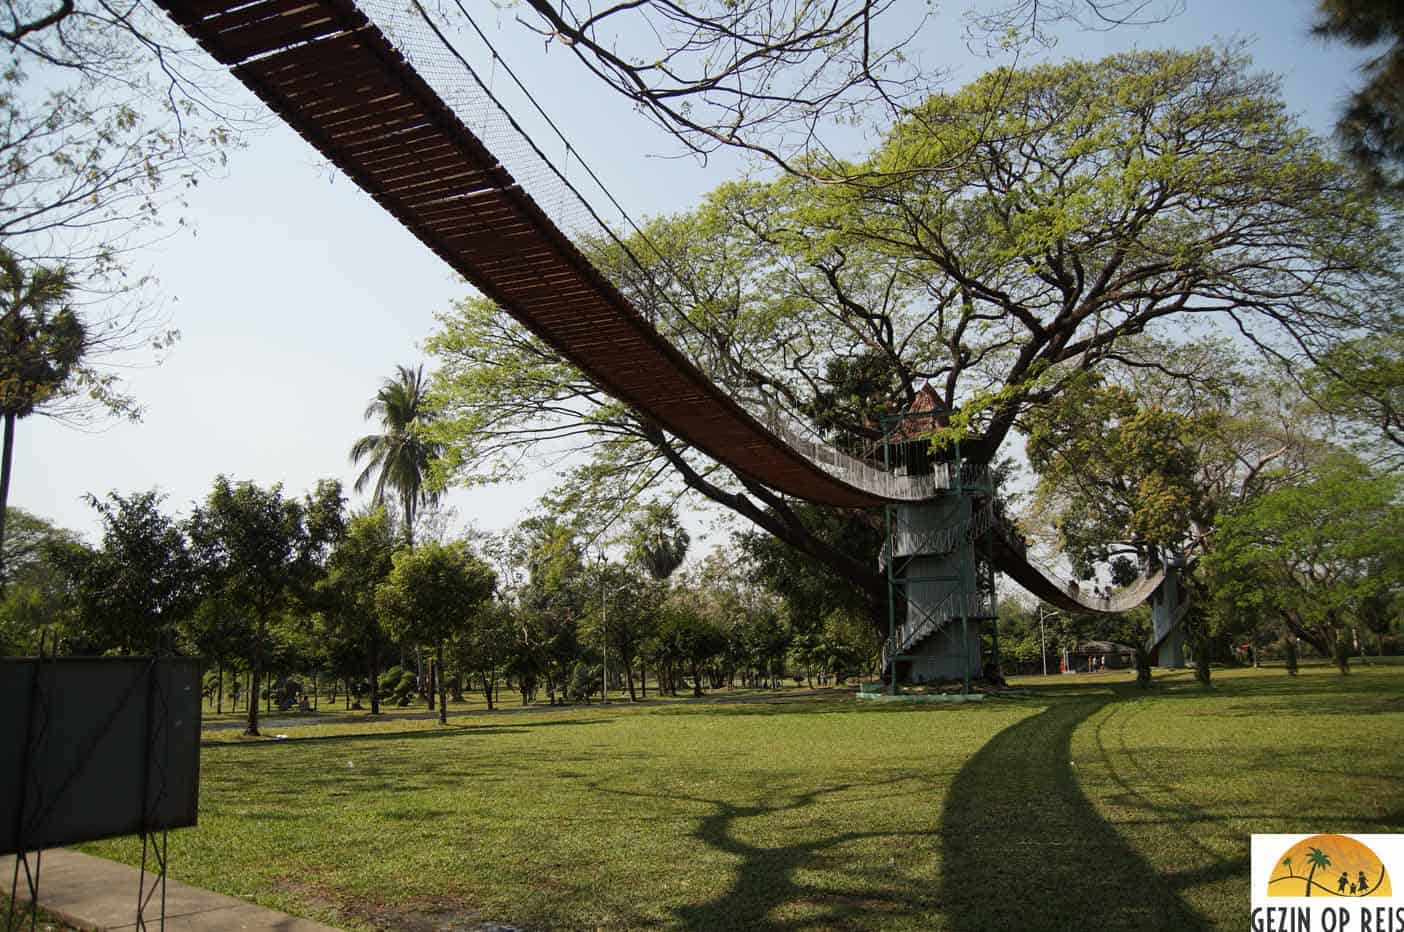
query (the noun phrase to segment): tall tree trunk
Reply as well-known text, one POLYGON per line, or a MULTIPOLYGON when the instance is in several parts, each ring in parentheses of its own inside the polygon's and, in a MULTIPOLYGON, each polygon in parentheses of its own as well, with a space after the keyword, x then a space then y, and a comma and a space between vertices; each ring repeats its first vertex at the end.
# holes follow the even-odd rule
POLYGON ((367 662, 369 675, 370 707, 370 715, 380 715, 380 699, 378 682, 380 673, 379 666, 379 655, 378 646, 373 639, 368 653, 367 662))
POLYGON ((427 674, 424 681, 427 688, 426 694, 427 706, 428 710, 433 711, 435 708, 435 697, 437 693, 437 686, 436 681, 440 676, 440 672, 439 663, 432 657, 426 666, 427 674))
POLYGON ((635 690, 634 676, 631 662, 626 662, 625 666, 629 697, 631 702, 637 701, 635 690))
POLYGON ((436 678, 439 702, 439 712, 438 719, 441 724, 447 725, 446 703, 447 703, 445 679, 443 675, 444 657, 444 645, 441 640, 436 646, 436 656, 431 678, 436 678))
POLYGON ((483 692, 489 712, 494 709, 494 699, 493 695, 494 689, 494 679, 490 678, 488 673, 485 671, 480 673, 480 677, 483 685, 483 692))
POLYGON ((250 671, 250 686, 248 698, 248 711, 245 735, 255 737, 259 736, 258 685, 262 670, 262 650, 265 627, 265 620, 260 616, 256 626, 252 661, 250 671))
POLYGON ((6 522, 11 477, 13 449, 16 415, 12 412, 7 412, 4 416, 3 451, 0 455, 0 591, 4 590, 5 580, 4 549, 6 522))
POLYGON ((223 665, 222 660, 217 665, 217 690, 216 697, 217 709, 216 707, 217 714, 222 714, 223 686, 223 665))

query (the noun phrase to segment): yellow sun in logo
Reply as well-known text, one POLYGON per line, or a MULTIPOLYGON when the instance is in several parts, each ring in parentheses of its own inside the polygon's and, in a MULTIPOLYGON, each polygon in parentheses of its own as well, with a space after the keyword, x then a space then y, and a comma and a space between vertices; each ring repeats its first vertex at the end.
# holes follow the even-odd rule
POLYGON ((1391 896, 1390 881, 1382 861, 1368 846, 1347 835, 1316 835, 1294 844, 1278 858, 1267 884, 1267 895, 1272 896, 1327 896, 1336 897, 1391 896))

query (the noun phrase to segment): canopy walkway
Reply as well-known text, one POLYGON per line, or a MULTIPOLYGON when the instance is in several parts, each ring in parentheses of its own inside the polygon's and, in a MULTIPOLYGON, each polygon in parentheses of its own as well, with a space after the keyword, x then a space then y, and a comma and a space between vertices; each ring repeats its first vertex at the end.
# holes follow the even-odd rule
MULTIPOLYGON (((761 399, 738 399, 722 389, 661 334, 571 240, 498 155, 554 172, 553 197, 580 199, 559 210, 594 213, 464 62, 465 75, 478 83, 478 104, 499 109, 490 122, 500 137, 493 152, 425 79, 399 46, 349 0, 156 0, 169 15, 300 135, 457 272, 611 394, 682 440, 735 471, 785 495, 830 506, 863 507, 924 501, 959 482, 958 471, 941 466, 913 475, 844 453, 808 430, 801 422, 761 399)), ((997 567, 1034 595, 1073 611, 1117 612, 1146 599, 1164 576, 1148 576, 1129 591, 1110 599, 1091 598, 1036 566, 996 521, 994 554, 997 567)), ((937 621, 920 622, 927 632, 937 621)))
POLYGON ((654 328, 568 238, 510 172, 420 76, 380 29, 348 0, 158 0, 170 16, 304 138, 456 271, 614 396, 719 462, 781 493, 828 505, 860 507, 930 498, 944 476, 902 477, 802 435, 802 427, 761 401, 746 406, 723 391, 654 328))
POLYGON ((1158 588, 1165 577, 1166 569, 1162 566, 1144 574, 1129 586, 1111 595, 1104 595, 1084 589, 1076 580, 1064 578, 1029 558, 1026 547, 1007 522, 997 521, 992 526, 995 562, 1000 569, 1029 593, 1058 608, 1074 613, 1119 614, 1144 602, 1158 588))

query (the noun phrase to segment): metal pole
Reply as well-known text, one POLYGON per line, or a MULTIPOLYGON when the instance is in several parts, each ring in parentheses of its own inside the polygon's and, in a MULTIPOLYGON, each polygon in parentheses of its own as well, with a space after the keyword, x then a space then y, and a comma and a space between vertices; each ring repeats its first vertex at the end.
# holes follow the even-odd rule
POLYGON ((895 614, 894 565, 896 557, 892 521, 894 506, 888 505, 884 509, 888 547, 887 571, 888 607, 889 695, 897 696, 897 675, 896 670, 897 656, 897 644, 895 630, 895 614))
POLYGON ((1039 609, 1040 633, 1040 639, 1043 674, 1046 678, 1048 674, 1048 670, 1046 650, 1046 640, 1044 628, 1044 615, 1043 608, 1040 604, 1039 609))
POLYGON ((603 568, 605 564, 602 563, 602 634, 603 652, 602 675, 602 704, 608 704, 608 650, 607 627, 607 606, 608 588, 604 580, 603 568))
POLYGON ((961 619, 962 635, 962 649, 964 656, 963 669, 964 667, 964 679, 963 692, 967 694, 970 692, 970 671, 969 648, 968 618, 963 614, 961 619))

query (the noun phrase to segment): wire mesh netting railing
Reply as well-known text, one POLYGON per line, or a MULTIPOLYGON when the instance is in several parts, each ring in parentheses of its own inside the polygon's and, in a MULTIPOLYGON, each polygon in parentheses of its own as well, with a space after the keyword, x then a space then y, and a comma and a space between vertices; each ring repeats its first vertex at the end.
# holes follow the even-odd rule
MULTIPOLYGON (((415 0, 362 0, 357 4, 468 129, 475 134, 530 199, 622 295, 636 292, 641 281, 650 294, 673 303, 672 290, 655 281, 653 265, 655 258, 676 279, 685 273, 671 268, 669 260, 649 239, 499 54, 465 7, 455 0, 446 9, 462 15, 450 17, 415 0), (510 90, 528 113, 520 120, 504 105, 497 89, 510 90), (527 117, 543 130, 536 138, 527 127, 527 117), (458 46, 471 47, 476 64, 458 46)), ((842 483, 888 500, 922 501, 952 487, 957 479, 948 468, 908 474, 884 464, 881 447, 869 441, 862 457, 854 457, 772 400, 730 396, 781 443, 842 483)))

